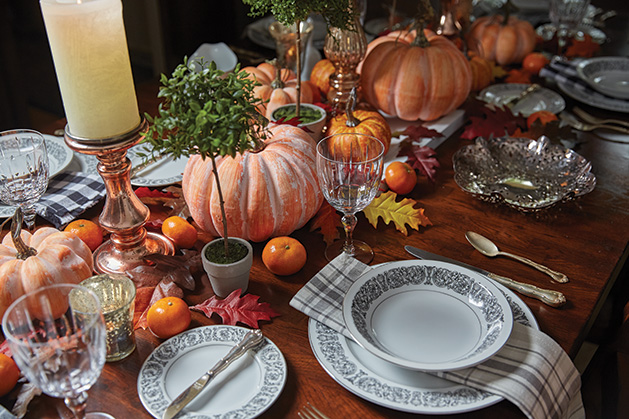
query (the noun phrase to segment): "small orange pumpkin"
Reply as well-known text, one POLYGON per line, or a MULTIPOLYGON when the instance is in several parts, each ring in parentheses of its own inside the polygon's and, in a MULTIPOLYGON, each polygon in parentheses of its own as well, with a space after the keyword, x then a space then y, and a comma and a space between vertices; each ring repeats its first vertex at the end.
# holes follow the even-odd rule
MULTIPOLYGON (((63 232, 51 227, 44 227, 39 229, 33 234, 27 231, 22 231, 17 227, 12 227, 12 233, 5 235, 0 246, 0 318, 10 304, 22 295, 44 286, 60 283, 68 283, 77 284, 92 275, 93 269, 93 262, 92 253, 87 245, 75 234, 68 232, 63 232)), ((59 308, 53 308, 53 312, 64 311, 59 308)), ((13 225, 19 225, 17 216, 13 225)))
MULTIPOLYGON (((270 63, 265 62, 255 67, 249 66, 240 70, 248 73, 247 78, 255 80, 262 85, 254 87, 254 96, 261 99, 266 102, 258 106, 258 109, 261 114, 270 119, 272 112, 279 106, 292 103, 296 103, 297 95, 297 78, 294 72, 288 69, 282 69, 270 63)), ((310 84, 306 83, 300 83, 300 97, 301 103, 312 103, 313 99, 313 95, 310 84)))
POLYGON ((472 55, 469 61, 472 73, 472 84, 471 91, 479 91, 490 85, 493 80, 492 66, 489 61, 477 55, 472 55))
POLYGON ((479 44, 482 47, 483 57, 500 65, 504 65, 521 63, 524 57, 535 49, 537 35, 533 27, 528 21, 521 20, 514 16, 507 15, 484 16, 475 20, 471 27, 466 37, 468 48, 472 49, 477 48, 479 44))
POLYGON ((326 97, 330 89, 330 77, 335 71, 334 66, 330 60, 326 58, 318 61, 312 69, 310 76, 310 80, 322 93, 323 97, 326 97))

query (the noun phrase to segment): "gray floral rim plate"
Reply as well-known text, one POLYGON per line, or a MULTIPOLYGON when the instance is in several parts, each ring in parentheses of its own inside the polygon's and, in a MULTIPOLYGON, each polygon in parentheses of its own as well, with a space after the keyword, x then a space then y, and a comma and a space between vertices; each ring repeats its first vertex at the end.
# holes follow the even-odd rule
POLYGON ((497 138, 485 139, 479 137, 474 144, 463 146, 453 155, 454 179, 459 187, 479 199, 494 203, 504 203, 523 212, 533 212, 548 208, 561 202, 567 201, 590 192, 596 187, 596 177, 591 171, 591 163, 572 150, 559 145, 550 144, 548 139, 542 136, 537 140, 522 138, 497 138))
MULTIPOLYGON (((243 338, 249 329, 241 327, 224 325, 213 325, 188 330, 164 342, 151 353, 145 361, 138 375, 137 390, 142 404, 153 417, 160 418, 170 402, 212 366, 243 338)), ((287 376, 287 365, 281 352, 275 344, 265 338, 265 343, 250 351, 236 361, 209 383, 205 389, 177 416, 182 419, 255 418, 268 409, 276 400, 283 390, 287 376)))
MULTIPOLYGON (((544 110, 557 114, 565 108, 565 101, 561 95, 547 88, 540 88, 526 96, 512 105, 511 110, 513 114, 520 114, 526 117, 537 111, 544 110)), ((501 84, 494 84, 484 89, 479 93, 478 98, 490 104, 502 106, 506 102, 517 97, 519 94, 530 86, 529 84, 505 83, 501 84)))
MULTIPOLYGON (((316 359, 328 374, 343 387, 357 396, 381 406, 400 411, 418 414, 453 414, 474 411, 490 406, 503 400, 500 396, 448 381, 421 371, 412 371, 389 363, 373 355, 348 338, 311 318, 308 329, 310 344, 316 359)), ((496 284, 509 303, 515 321, 540 330, 533 314, 523 301, 512 292, 500 285, 496 284)))
POLYGON ((444 371, 461 369, 477 365, 495 354, 506 342, 513 327, 513 317, 506 298, 491 281, 479 274, 449 263, 424 260, 409 260, 388 263, 371 269, 356 280, 347 291, 342 306, 344 322, 349 332, 356 342, 377 357, 404 368, 425 371, 444 371))

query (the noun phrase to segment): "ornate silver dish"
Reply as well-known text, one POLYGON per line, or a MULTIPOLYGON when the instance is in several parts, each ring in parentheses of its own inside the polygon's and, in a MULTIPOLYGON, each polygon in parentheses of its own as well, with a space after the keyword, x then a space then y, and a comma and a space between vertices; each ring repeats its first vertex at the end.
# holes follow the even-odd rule
POLYGON ((482 200, 498 203, 503 203, 522 211, 537 211, 591 192, 596 184, 596 178, 591 171, 591 163, 572 150, 556 145, 550 144, 549 139, 543 136, 536 140, 521 138, 494 138, 488 139, 478 138, 474 144, 462 147, 453 155, 453 161, 456 183, 465 191, 482 200))

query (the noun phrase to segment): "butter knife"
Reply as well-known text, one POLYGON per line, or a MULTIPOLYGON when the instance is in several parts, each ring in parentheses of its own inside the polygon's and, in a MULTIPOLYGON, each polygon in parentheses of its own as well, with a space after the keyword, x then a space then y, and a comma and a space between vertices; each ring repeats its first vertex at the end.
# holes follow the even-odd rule
POLYGON ((543 289, 533 285, 519 282, 503 276, 498 275, 462 262, 457 261, 446 257, 428 252, 424 250, 406 245, 405 249, 408 253, 420 259, 426 259, 440 261, 449 263, 463 267, 486 276, 492 279, 506 287, 516 291, 522 294, 539 300, 552 307, 560 307, 566 303, 566 297, 560 292, 551 290, 543 289))
POLYGON ((199 378, 171 402, 162 415, 162 419, 171 419, 177 415, 183 408, 193 400, 214 377, 229 366, 234 361, 239 358, 250 349, 261 343, 264 338, 260 330, 256 329, 247 333, 241 341, 228 352, 226 356, 222 358, 208 371, 199 378))

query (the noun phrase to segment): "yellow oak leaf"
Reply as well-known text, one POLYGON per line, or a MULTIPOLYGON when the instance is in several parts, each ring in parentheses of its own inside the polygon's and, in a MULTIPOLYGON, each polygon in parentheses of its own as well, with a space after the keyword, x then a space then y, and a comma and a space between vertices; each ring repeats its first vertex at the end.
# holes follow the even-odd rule
POLYGON ((339 227, 342 227, 341 217, 333 207, 328 203, 324 201, 322 205, 311 221, 310 230, 312 232, 318 229, 323 236, 325 243, 329 245, 340 237, 339 231, 339 227))
POLYGON ((510 74, 509 73, 504 67, 503 67, 499 65, 492 61, 488 62, 490 63, 492 70, 492 78, 493 80, 498 79, 500 79, 510 74))
POLYGON ((383 219, 384 223, 388 225, 392 221, 398 231, 408 236, 407 223, 412 229, 419 230, 420 225, 426 226, 432 224, 429 219, 425 216, 423 208, 414 208, 417 203, 414 199, 406 198, 396 203, 397 194, 391 191, 386 191, 374 199, 363 211, 370 224, 376 229, 379 217, 383 219))

